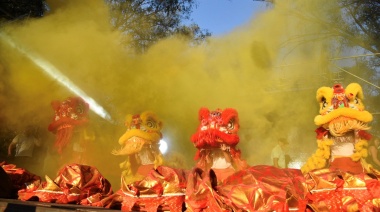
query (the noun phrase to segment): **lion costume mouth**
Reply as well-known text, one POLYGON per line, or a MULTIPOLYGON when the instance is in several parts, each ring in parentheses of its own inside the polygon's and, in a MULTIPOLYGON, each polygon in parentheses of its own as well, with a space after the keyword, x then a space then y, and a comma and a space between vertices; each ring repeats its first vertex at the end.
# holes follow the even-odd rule
POLYGON ((227 149, 234 148, 239 142, 239 137, 237 133, 239 128, 238 115, 236 110, 229 108, 224 110, 218 109, 214 111, 210 111, 205 108, 201 108, 199 112, 199 118, 200 124, 198 128, 197 132, 192 135, 191 140, 196 148, 201 149, 220 148, 225 150, 227 149))
POLYGON ((151 142, 148 141, 142 138, 135 136, 134 136, 126 140, 124 143, 126 143, 118 150, 114 150, 113 149, 112 154, 117 155, 130 155, 135 154, 141 151, 144 145, 151 142))
POLYGON ((363 122, 359 120, 353 119, 342 116, 335 119, 334 119, 327 124, 327 128, 332 135, 337 137, 342 136, 346 135, 345 134, 354 130, 366 130, 370 129, 370 128, 367 123, 363 122))
POLYGON ((231 163, 237 170, 240 170, 247 166, 246 162, 240 158, 241 152, 236 147, 240 140, 238 135, 239 125, 239 120, 237 111, 234 108, 218 109, 211 111, 207 108, 201 108, 199 111, 199 116, 198 118, 200 122, 196 132, 191 136, 191 140, 195 147, 198 149, 194 158, 195 160, 199 160, 197 166, 203 169, 207 169, 212 167, 213 163, 220 158, 224 165, 231 163))
POLYGON ((117 155, 130 155, 135 154, 141 151, 144 146, 149 146, 154 149, 158 149, 158 144, 162 136, 160 131, 162 127, 162 123, 156 116, 153 112, 147 111, 143 113, 135 115, 128 115, 125 124, 126 128, 127 126, 127 131, 120 137, 118 143, 122 146, 121 149, 112 151, 112 154, 117 155))

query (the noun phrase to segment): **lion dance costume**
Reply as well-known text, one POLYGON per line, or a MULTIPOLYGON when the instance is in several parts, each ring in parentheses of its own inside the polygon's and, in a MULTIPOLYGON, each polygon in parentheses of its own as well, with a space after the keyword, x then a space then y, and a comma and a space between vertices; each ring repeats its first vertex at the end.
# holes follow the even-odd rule
POLYGON ((159 142, 162 137, 161 131, 162 127, 162 123, 158 118, 154 112, 147 111, 140 114, 132 115, 127 115, 125 125, 127 128, 126 132, 120 137, 118 142, 121 146, 121 149, 112 151, 112 154, 117 155, 123 155, 127 156, 127 160, 120 164, 120 168, 124 169, 123 174, 123 179, 127 184, 136 180, 140 180, 148 174, 151 169, 154 169, 163 164, 163 157, 159 149, 159 142))
MULTIPOLYGON (((59 154, 62 154, 66 148, 71 142, 76 131, 78 131, 77 128, 84 126, 89 123, 88 117, 89 105, 82 98, 78 97, 70 97, 61 102, 59 101, 52 101, 51 105, 55 112, 53 120, 48 126, 48 130, 53 133, 56 134, 56 138, 54 146, 59 154)), ((81 132, 86 132, 82 130, 81 132)))
POLYGON ((218 109, 214 111, 210 111, 206 108, 201 108, 199 111, 199 118, 200 124, 196 133, 192 135, 191 140, 196 148, 198 149, 194 160, 198 160, 197 167, 207 171, 212 168, 220 182, 221 181, 230 175, 237 171, 247 168, 247 165, 245 161, 241 159, 241 152, 235 147, 239 142, 239 137, 237 133, 239 129, 239 122, 237 110, 230 108, 224 110, 218 109))
POLYGON ((62 101, 53 101, 51 104, 55 112, 54 118, 47 129, 56 135, 54 146, 56 150, 61 158, 61 163, 65 161, 71 161, 67 164, 62 164, 58 172, 58 176, 54 179, 49 178, 46 174, 44 182, 31 184, 24 189, 18 190, 19 200, 32 200, 42 202, 51 202, 63 204, 69 204, 92 205, 93 202, 97 202, 113 193, 111 185, 107 179, 99 172, 97 168, 87 165, 80 164, 81 161, 77 161, 75 148, 75 144, 80 144, 85 147, 87 141, 95 138, 92 136, 88 136, 86 128, 89 121, 88 116, 89 105, 80 97, 70 97, 62 101), (73 164, 71 160, 76 160, 73 164), (74 148, 67 148, 69 146, 74 148))
POLYGON ((236 147, 240 140, 238 135, 239 125, 239 120, 237 111, 232 108, 223 109, 218 109, 211 111, 206 108, 199 109, 199 119, 200 123, 197 129, 197 132, 192 135, 191 141, 198 150, 194 159, 198 160, 196 167, 192 170, 187 179, 186 200, 187 211, 289 211, 289 208, 293 208, 302 209, 306 208, 305 190, 303 184, 303 176, 300 170, 292 169, 281 169, 271 166, 259 165, 261 166, 248 166, 245 160, 241 159, 241 153, 236 147))
POLYGON ((340 84, 336 84, 332 87, 322 87, 318 89, 316 97, 320 107, 319 114, 315 117, 314 122, 318 127, 316 131, 317 135, 317 139, 318 149, 307 161, 301 168, 302 171, 305 175, 307 189, 311 193, 309 203, 310 207, 317 211, 372 211, 379 210, 380 202, 380 191, 379 172, 366 163, 364 159, 367 155, 368 140, 371 139, 371 135, 366 131, 369 129, 368 123, 372 120, 372 116, 365 108, 363 102, 363 94, 361 86, 356 83, 351 83, 345 88, 340 84))
POLYGON ((185 196, 184 192, 186 184, 186 172, 183 170, 171 168, 163 165, 163 156, 159 149, 159 142, 162 137, 161 131, 162 127, 162 123, 155 113, 148 111, 134 115, 128 115, 126 119, 125 124, 127 131, 120 137, 119 142, 121 149, 112 151, 113 155, 123 155, 127 156, 127 160, 120 164, 120 168, 125 169, 122 173, 121 188, 112 198, 104 201, 120 202, 122 211, 133 211, 140 210, 152 212, 160 210, 168 210, 176 212, 182 211, 185 196))

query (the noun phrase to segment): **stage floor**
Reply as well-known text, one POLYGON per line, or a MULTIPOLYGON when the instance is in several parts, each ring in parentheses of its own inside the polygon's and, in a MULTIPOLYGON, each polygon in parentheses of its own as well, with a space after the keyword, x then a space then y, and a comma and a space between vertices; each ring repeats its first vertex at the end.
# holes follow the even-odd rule
POLYGON ((92 207, 79 205, 69 204, 63 204, 49 203, 30 201, 24 201, 13 199, 1 199, 0 197, 0 211, 3 212, 59 212, 74 211, 91 212, 95 212, 99 211, 104 212, 111 212, 120 211, 118 210, 112 210, 104 208, 96 207, 92 207))

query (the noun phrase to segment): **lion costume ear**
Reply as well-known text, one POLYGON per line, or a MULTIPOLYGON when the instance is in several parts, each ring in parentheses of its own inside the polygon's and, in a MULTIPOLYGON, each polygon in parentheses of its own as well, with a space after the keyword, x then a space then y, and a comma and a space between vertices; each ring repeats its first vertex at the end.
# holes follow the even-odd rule
POLYGON ((319 113, 321 114, 325 113, 329 105, 330 107, 332 99, 333 98, 333 94, 334 92, 332 88, 328 87, 322 87, 318 89, 316 95, 316 100, 318 101, 320 108, 319 113), (327 105, 324 105, 326 101, 327 105))
POLYGON ((360 110, 364 110, 365 108, 364 104, 363 103, 364 96, 363 93, 362 88, 359 84, 355 83, 351 83, 346 87, 345 94, 348 99, 350 104, 353 105, 354 105, 360 110))
POLYGON ((221 115, 222 115, 223 124, 227 125, 232 124, 233 128, 233 131, 231 127, 230 129, 232 131, 230 132, 237 133, 240 127, 239 124, 239 118, 237 110, 236 110, 232 108, 227 108, 225 109, 224 109, 221 115))
POLYGON ((51 102, 51 107, 52 105, 53 110, 58 110, 60 106, 61 102, 57 100, 55 100, 51 102))
POLYGON ((350 83, 346 88, 345 93, 347 98, 351 101, 357 98, 363 101, 364 97, 363 93, 362 88, 359 84, 355 83, 350 83))
POLYGON ((124 125, 128 128, 130 127, 132 120, 133 115, 132 114, 128 114, 125 119, 124 125))
POLYGON ((331 100, 333 96, 333 89, 329 87, 322 87, 318 89, 316 94, 316 98, 319 103, 321 103, 323 98, 330 104, 331 102, 331 100))
POLYGON ((141 113, 140 117, 144 123, 145 124, 147 124, 148 121, 153 121, 156 126, 157 130, 161 130, 163 125, 162 121, 161 121, 155 113, 151 111, 146 111, 142 113, 141 113))
POLYGON ((203 107, 203 109, 202 107, 199 111, 199 115, 198 117, 199 121, 201 121, 209 116, 210 112, 208 108, 203 107))

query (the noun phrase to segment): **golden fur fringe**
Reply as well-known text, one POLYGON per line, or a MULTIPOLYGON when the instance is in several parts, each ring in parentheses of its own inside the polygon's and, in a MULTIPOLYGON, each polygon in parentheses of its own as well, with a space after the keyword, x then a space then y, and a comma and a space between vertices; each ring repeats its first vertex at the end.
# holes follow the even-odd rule
POLYGON ((363 140, 359 140, 355 145, 355 152, 351 157, 353 161, 358 161, 362 158, 366 158, 368 155, 368 148, 367 150, 368 144, 368 142, 369 141, 361 139, 363 140))
POLYGON ((367 130, 371 128, 367 125, 367 123, 354 119, 347 118, 343 117, 338 117, 340 118, 335 119, 329 123, 328 128, 330 133, 334 136, 341 136, 345 134, 347 132, 353 130, 367 130))
POLYGON ((308 159, 306 163, 301 168, 302 173, 306 173, 316 169, 320 169, 325 167, 326 166, 326 162, 330 157, 330 147, 333 143, 333 140, 327 139, 329 140, 317 140, 318 148, 314 154, 310 157, 308 159))
POLYGON ((130 175, 132 174, 130 160, 129 162, 129 157, 127 157, 127 159, 123 162, 119 164, 120 169, 121 169, 125 170, 122 172, 126 175, 130 175))

